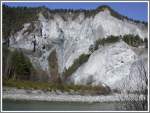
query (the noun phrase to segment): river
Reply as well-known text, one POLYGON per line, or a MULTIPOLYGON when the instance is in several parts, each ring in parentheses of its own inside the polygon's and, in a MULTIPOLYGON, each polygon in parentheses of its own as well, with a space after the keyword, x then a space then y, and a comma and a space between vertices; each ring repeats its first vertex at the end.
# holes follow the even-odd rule
POLYGON ((98 102, 91 103, 85 102, 55 102, 39 101, 33 101, 21 100, 17 100, 3 99, 3 105, 2 107, 3 111, 101 111, 108 110, 106 111, 122 110, 119 108, 122 108, 123 104, 124 103, 118 102, 100 102, 102 103, 98 102))

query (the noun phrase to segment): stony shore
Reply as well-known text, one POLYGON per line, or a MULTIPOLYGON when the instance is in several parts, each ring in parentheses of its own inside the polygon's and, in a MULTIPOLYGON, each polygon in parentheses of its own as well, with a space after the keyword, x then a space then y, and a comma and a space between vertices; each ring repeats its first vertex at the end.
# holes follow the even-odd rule
POLYGON ((2 98, 4 99, 8 99, 23 100, 30 100, 47 101, 60 101, 79 102, 104 102, 117 101, 126 100, 130 100, 131 98, 136 100, 140 98, 141 99, 143 99, 143 95, 131 94, 125 95, 127 94, 118 94, 116 93, 108 95, 96 95, 94 96, 90 95, 86 95, 72 94, 67 92, 55 91, 48 92, 40 90, 30 90, 20 89, 5 87, 3 90, 2 94, 3 94, 2 98))

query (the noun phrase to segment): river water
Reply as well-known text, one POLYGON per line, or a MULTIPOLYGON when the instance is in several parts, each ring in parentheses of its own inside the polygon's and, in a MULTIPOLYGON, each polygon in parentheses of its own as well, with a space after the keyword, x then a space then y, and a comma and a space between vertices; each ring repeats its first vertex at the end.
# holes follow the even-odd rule
POLYGON ((3 99, 3 105, 2 107, 3 111, 101 111, 108 110, 106 111, 122 110, 123 103, 119 102, 109 102, 95 103, 79 102, 53 102, 39 101, 35 101, 19 100, 15 100, 3 99))

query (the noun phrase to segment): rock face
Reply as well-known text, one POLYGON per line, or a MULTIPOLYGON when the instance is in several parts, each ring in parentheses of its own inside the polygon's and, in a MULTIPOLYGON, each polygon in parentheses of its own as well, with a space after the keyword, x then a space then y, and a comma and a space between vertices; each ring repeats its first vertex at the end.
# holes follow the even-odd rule
MULTIPOLYGON (((44 17, 43 13, 39 13, 39 17, 37 21, 30 23, 25 23, 24 28, 19 31, 12 36, 10 36, 10 47, 15 48, 21 48, 28 57, 29 57, 35 68, 39 68, 47 72, 51 76, 50 70, 49 69, 49 65, 48 58, 52 51, 55 49, 57 53, 58 66, 58 70, 60 74, 65 70, 63 69, 68 69, 79 56, 84 53, 89 53, 89 48, 97 39, 101 38, 105 38, 108 36, 113 35, 117 36, 129 34, 139 35, 143 39, 147 37, 147 28, 141 23, 138 24, 132 21, 126 19, 122 20, 116 18, 110 14, 110 10, 106 9, 98 12, 93 16, 86 17, 84 13, 82 12, 75 16, 75 13, 69 12, 63 17, 57 13, 53 14, 49 13, 48 12, 49 18, 44 17), (26 32, 31 26, 32 23, 34 26, 32 32, 26 32)), ((127 81, 127 79, 130 74, 131 65, 138 59, 138 55, 132 50, 130 46, 125 43, 121 41, 120 42, 101 47, 90 56, 89 60, 76 71, 71 77, 71 81, 76 84, 88 84, 88 79, 92 80, 91 84, 97 84, 101 83, 107 85, 112 88, 121 88, 122 81, 130 82, 130 80, 127 81)))
POLYGON ((103 46, 101 47, 90 56, 89 60, 76 71, 71 77, 72 82, 76 84, 88 84, 97 85, 102 84, 108 86, 112 89, 117 89, 122 90, 123 87, 123 89, 132 90, 142 90, 145 84, 144 81, 144 75, 142 67, 142 62, 138 60, 138 57, 135 52, 130 49, 130 48, 125 42, 121 41, 110 45, 103 46), (143 84, 139 83, 142 82, 143 82, 143 84))

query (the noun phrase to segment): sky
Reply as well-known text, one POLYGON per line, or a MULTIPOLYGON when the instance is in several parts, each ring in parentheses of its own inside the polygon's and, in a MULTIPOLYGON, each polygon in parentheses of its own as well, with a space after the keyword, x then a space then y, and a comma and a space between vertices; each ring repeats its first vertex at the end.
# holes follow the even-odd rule
POLYGON ((128 17, 136 20, 145 21, 147 22, 148 20, 148 8, 147 10, 148 5, 147 2, 66 2, 68 3, 64 2, 10 2, 6 3, 4 1, 4 4, 7 4, 5 5, 16 7, 21 6, 32 7, 45 6, 49 8, 50 9, 94 9, 99 6, 104 5, 108 5, 113 9, 119 13, 125 16, 129 16, 128 17))

